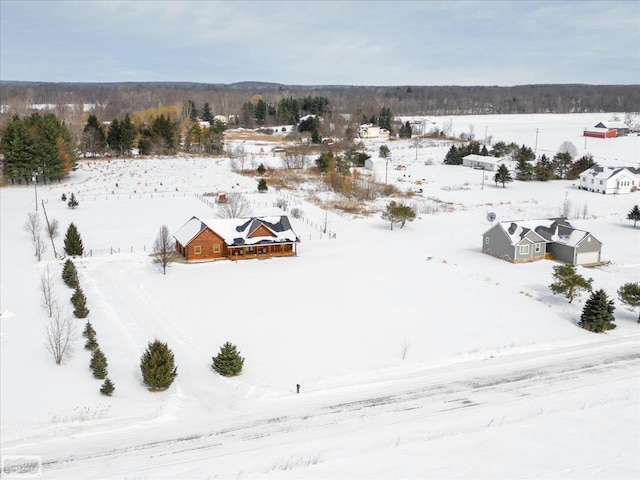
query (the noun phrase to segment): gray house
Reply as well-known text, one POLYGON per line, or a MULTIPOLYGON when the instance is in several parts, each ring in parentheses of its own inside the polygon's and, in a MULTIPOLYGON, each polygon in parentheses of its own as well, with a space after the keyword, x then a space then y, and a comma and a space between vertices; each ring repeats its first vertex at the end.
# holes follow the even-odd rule
POLYGON ((588 232, 576 229, 564 218, 527 221, 498 222, 483 234, 483 241, 482 252, 515 263, 521 263, 535 261, 545 258, 558 260, 574 265, 590 265, 600 263, 602 243, 588 232))

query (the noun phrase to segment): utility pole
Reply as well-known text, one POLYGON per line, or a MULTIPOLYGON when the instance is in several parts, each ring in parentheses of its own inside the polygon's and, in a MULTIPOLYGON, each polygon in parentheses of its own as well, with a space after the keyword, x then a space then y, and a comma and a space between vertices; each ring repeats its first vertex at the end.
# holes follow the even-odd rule
POLYGON ((536 133, 535 148, 534 153, 537 153, 538 134, 539 129, 537 127, 536 129, 536 133))

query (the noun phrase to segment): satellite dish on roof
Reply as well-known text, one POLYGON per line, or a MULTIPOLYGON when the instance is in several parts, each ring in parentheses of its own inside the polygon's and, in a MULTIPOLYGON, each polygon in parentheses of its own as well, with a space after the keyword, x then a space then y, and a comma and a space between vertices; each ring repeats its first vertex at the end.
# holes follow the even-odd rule
POLYGON ((487 221, 491 222, 492 223, 494 222, 496 218, 496 214, 494 212, 490 212, 488 213, 487 214, 487 221))

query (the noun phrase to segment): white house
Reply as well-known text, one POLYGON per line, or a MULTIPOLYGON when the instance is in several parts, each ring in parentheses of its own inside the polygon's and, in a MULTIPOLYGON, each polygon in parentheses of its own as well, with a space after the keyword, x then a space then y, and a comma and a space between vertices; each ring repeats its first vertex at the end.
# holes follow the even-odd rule
POLYGON ((510 172, 514 171, 517 163, 506 157, 500 157, 484 156, 476 154, 471 154, 463 157, 463 165, 468 167, 490 171, 497 171, 500 166, 504 164, 510 172))
POLYGON ((579 174, 580 186, 581 189, 604 194, 624 194, 636 191, 640 186, 640 169, 633 167, 607 167, 595 166, 579 174))
POLYGON ((389 131, 376 125, 370 124, 365 124, 359 125, 359 129, 358 134, 360 138, 371 139, 379 139, 388 140, 390 135, 389 131))

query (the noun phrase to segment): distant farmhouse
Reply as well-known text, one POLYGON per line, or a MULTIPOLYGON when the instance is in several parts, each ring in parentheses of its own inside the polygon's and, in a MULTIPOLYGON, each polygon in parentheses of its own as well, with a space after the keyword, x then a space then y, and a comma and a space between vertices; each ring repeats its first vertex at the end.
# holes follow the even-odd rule
POLYGON ((607 167, 595 166, 579 174, 580 186, 581 189, 604 194, 627 194, 636 191, 640 188, 640 169, 632 167, 607 167))
POLYGON ((609 121, 605 122, 600 122, 592 128, 584 129, 583 136, 597 138, 613 138, 627 135, 629 131, 629 127, 624 122, 618 121, 609 121))
POLYGON ((507 157, 499 157, 486 156, 475 154, 471 154, 463 157, 463 166, 495 172, 499 169, 500 165, 505 165, 509 171, 514 171, 516 167, 516 163, 507 157))
POLYGON ((576 229, 564 218, 525 221, 498 222, 483 234, 483 241, 482 252, 515 263, 522 263, 535 261, 547 258, 561 261, 574 265, 592 265, 600 263, 602 243, 587 231, 576 229))
POLYGON ((390 137, 390 132, 386 129, 370 123, 366 124, 359 125, 358 134, 359 138, 368 139, 379 139, 388 140, 390 137))
POLYGON ((297 244, 301 241, 292 228, 287 216, 256 217, 237 219, 223 219, 201 220, 194 216, 181 227, 174 235, 176 243, 176 249, 188 262, 207 261, 221 259, 229 259, 234 260, 252 258, 264 258, 297 255, 297 244))

